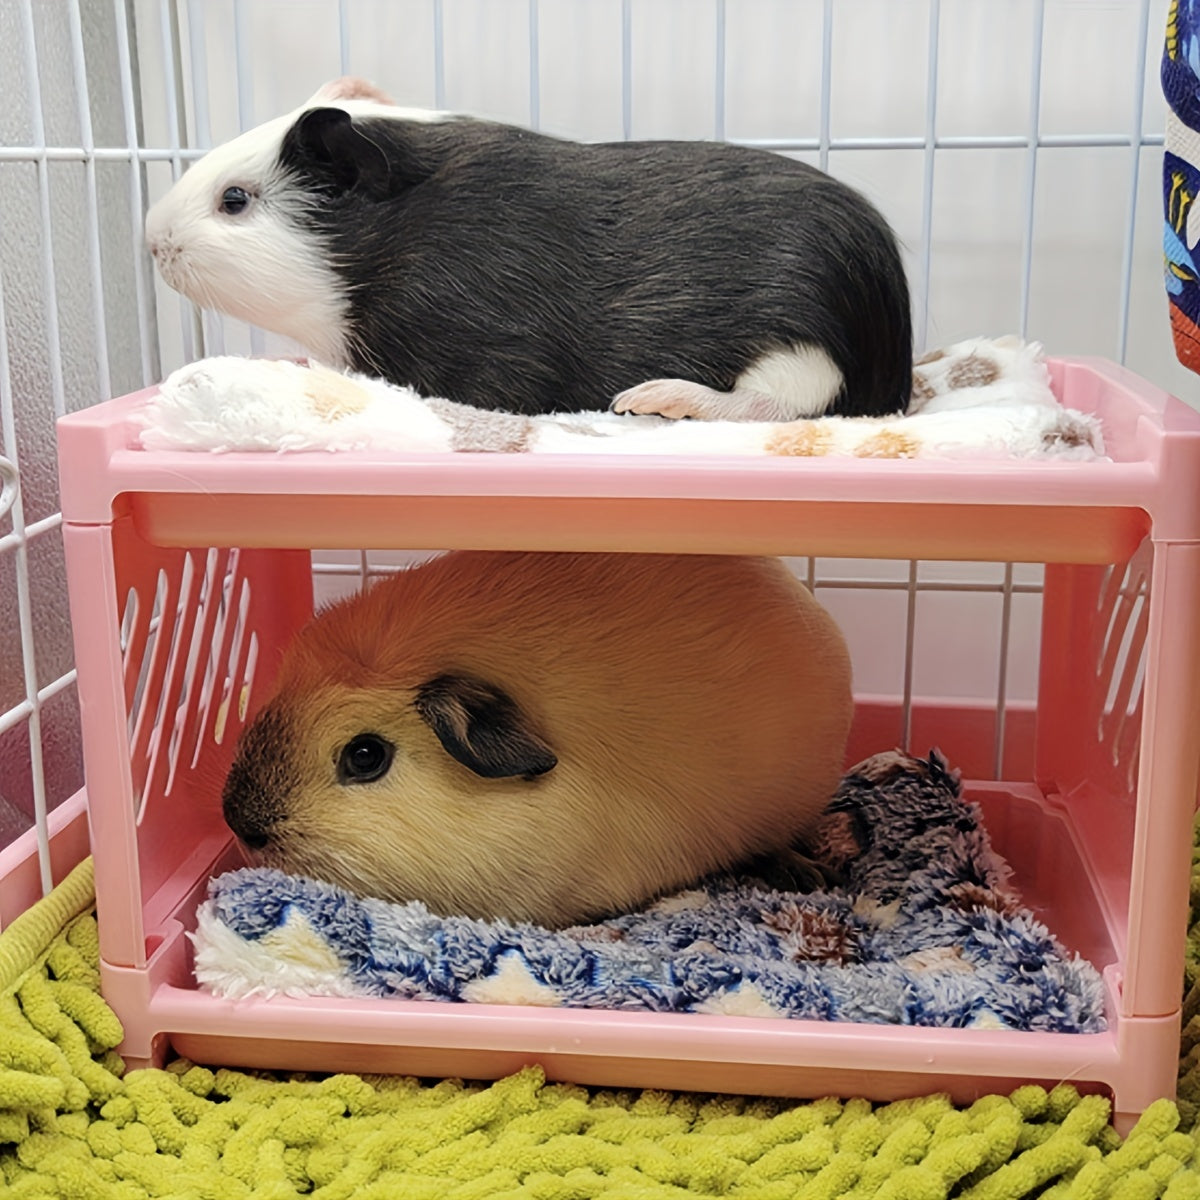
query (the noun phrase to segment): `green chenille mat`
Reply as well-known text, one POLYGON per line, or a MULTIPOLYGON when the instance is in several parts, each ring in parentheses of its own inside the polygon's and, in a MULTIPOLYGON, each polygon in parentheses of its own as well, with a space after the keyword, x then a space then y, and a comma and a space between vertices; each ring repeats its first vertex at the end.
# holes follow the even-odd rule
POLYGON ((1200 866, 1194 854, 1179 1100, 1155 1103, 1124 1142, 1109 1127, 1106 1099, 1029 1086, 957 1110, 943 1095, 876 1106, 860 1099, 805 1102, 593 1089, 549 1083, 532 1067, 491 1085, 349 1075, 311 1078, 200 1067, 180 1060, 163 1070, 122 1071, 119 1022, 98 994, 98 956, 90 861, 81 865, 57 890, 0 934, 0 1197, 22 1198, 234 1200, 241 1197, 379 1200, 654 1200, 671 1197, 734 1197, 761 1200, 831 1200, 835 1197, 904 1200, 1043 1198, 1047 1200, 1200 1200, 1200 1131, 1191 1132, 1200 1110, 1200 866))

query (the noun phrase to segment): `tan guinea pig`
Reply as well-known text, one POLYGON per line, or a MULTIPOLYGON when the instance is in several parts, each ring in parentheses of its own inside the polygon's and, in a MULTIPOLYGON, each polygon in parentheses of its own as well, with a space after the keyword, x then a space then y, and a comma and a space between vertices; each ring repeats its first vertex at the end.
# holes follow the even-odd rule
POLYGON ((849 655, 835 622, 779 561, 747 557, 542 553, 455 552, 401 573, 321 613, 294 639, 281 666, 276 693, 241 736, 222 799, 227 823, 264 864, 337 883, 362 896, 422 901, 435 912, 566 926, 626 909, 754 854, 783 847, 810 829, 838 784, 852 711, 849 655))

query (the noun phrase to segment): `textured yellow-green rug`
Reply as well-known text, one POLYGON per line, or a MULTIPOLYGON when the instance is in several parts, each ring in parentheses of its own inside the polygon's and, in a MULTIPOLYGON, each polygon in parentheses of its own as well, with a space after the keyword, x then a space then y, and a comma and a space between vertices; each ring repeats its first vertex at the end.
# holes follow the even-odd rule
MULTIPOLYGON (((233 1200, 240 1197, 387 1200, 653 1200, 676 1197, 832 1200, 836 1197, 905 1200, 1044 1198, 1048 1200, 1200 1200, 1200 1141, 1191 1133, 1200 1093, 1200 934, 1189 937, 1186 1020, 1178 1104, 1157 1102, 1123 1143, 1107 1124, 1108 1103, 1062 1086, 1050 1092, 1031 1086, 957 1110, 942 1096, 875 1106, 861 1100, 786 1101, 649 1092, 608 1091, 549 1084, 532 1068, 490 1085, 342 1075, 315 1079, 207 1068, 180 1061, 163 1070, 122 1071, 119 1022, 99 996, 90 863, 85 863, 50 896, 0 934, 0 1196, 18 1198, 233 1200)), ((1200 904, 1200 884, 1193 884, 1193 919, 1200 904)))

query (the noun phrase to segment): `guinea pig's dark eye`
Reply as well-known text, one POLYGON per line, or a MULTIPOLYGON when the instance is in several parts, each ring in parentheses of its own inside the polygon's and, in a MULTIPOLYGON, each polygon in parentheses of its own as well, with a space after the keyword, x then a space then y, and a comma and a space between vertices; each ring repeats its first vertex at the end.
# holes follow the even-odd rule
POLYGON ((394 745, 378 735, 364 732, 351 739, 341 751, 337 766, 339 782, 346 784, 367 783, 377 780, 388 772, 394 756, 394 745))
POLYGON ((243 188, 236 186, 225 188, 220 205, 220 211, 228 215, 237 215, 244 211, 249 204, 251 198, 249 193, 243 188))

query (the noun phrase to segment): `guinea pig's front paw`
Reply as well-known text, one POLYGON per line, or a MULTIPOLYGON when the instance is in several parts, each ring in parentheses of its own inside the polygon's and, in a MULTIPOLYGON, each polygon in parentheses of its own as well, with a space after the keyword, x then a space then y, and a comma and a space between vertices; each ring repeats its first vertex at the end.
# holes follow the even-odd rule
POLYGON ((721 394, 701 384, 679 379, 656 379, 645 382, 618 394, 610 406, 613 412, 649 415, 658 415, 672 419, 696 418, 707 419, 721 394))

